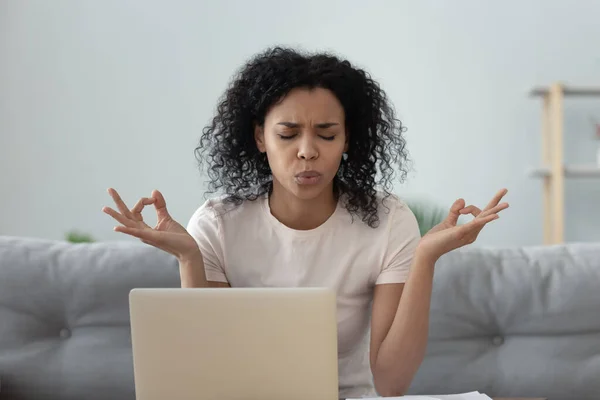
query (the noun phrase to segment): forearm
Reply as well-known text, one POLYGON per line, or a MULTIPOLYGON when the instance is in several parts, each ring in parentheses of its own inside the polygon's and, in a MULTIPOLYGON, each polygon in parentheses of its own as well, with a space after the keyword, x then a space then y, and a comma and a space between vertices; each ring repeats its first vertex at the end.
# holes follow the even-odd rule
POLYGON ((209 286, 206 277, 202 255, 199 251, 188 258, 179 260, 179 265, 181 284, 181 288, 204 288, 209 286))
POLYGON ((406 283, 392 324, 378 351, 374 369, 374 378, 377 389, 381 395, 401 395, 406 392, 424 357, 427 345, 429 324, 429 315, 435 260, 416 251, 410 275, 406 283))

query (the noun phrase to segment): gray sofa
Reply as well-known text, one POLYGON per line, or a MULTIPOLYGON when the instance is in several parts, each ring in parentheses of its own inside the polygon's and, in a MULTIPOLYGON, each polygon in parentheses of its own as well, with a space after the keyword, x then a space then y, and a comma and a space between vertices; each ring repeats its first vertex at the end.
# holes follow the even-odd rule
MULTIPOLYGON (((431 332, 427 355, 411 389, 412 394, 454 393, 478 390, 492 396, 546 397, 551 400, 600 399, 600 244, 580 244, 562 246, 502 249, 463 249, 446 255, 437 265, 431 312, 431 332)), ((128 292, 135 287, 179 287, 178 264, 170 255, 140 243, 124 242, 77 244, 28 238, 0 237, 0 399, 72 400, 89 399, 135 399, 128 308, 128 292)))

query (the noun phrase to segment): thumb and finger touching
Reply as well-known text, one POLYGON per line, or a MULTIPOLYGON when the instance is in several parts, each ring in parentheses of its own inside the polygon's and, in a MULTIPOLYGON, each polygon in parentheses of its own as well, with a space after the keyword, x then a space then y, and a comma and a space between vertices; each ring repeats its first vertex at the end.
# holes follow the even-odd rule
POLYGON ((460 215, 460 211, 464 208, 465 204, 465 200, 461 198, 456 200, 451 207, 447 217, 445 221, 451 225, 456 225, 457 222, 460 215))
POLYGON ((119 212, 110 207, 104 207, 102 211, 109 215, 123 225, 116 230, 133 235, 134 231, 131 229, 138 229, 135 231, 138 235, 140 230, 153 229, 145 223, 143 219, 142 212, 145 206, 154 204, 159 219, 169 218, 166 208, 166 203, 161 193, 157 190, 153 190, 151 197, 142 197, 130 211, 116 190, 109 187, 108 192, 118 208, 119 212))
POLYGON ((157 215, 159 221, 165 219, 170 218, 166 205, 166 202, 161 192, 155 189, 153 190, 151 195, 153 199, 155 199, 154 205, 157 215))
POLYGON ((460 210, 460 214, 463 215, 471 214, 472 215, 475 217, 476 217, 481 213, 481 209, 473 205, 470 205, 460 210))
POLYGON ((153 204, 155 202, 155 198, 152 198, 142 197, 131 210, 132 216, 136 221, 143 222, 142 209, 147 205, 153 204))
MULTIPOLYGON (((468 223, 460 227, 459 236, 472 239, 476 237, 486 224, 499 218, 499 212, 509 207, 508 202, 500 203, 501 199, 506 195, 507 191, 505 188, 496 193, 494 197, 490 201, 483 210, 482 210, 474 205, 470 205, 466 207, 463 207, 458 211, 459 215, 465 215, 472 214, 475 218, 468 223)), ((454 203, 453 210, 457 203, 457 202, 454 203)))
POLYGON ((503 203, 499 204, 500 200, 506 195, 507 191, 506 189, 502 189, 496 193, 494 197, 490 201, 483 210, 482 210, 474 205, 470 205, 466 207, 461 208, 458 212, 462 215, 472 214, 475 217, 486 217, 492 214, 496 214, 500 211, 508 207, 508 203, 503 203))

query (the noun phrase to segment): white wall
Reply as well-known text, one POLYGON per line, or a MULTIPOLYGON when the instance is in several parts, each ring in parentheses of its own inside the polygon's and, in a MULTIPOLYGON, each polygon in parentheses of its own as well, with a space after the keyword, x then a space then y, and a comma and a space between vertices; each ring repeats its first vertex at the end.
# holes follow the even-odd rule
MULTIPOLYGON (((159 1, 3 0, 0 7, 0 234, 61 238, 69 229, 81 229, 102 240, 125 240, 125 236, 112 232, 113 221, 100 210, 111 202, 104 189, 114 185, 131 205, 154 188, 164 191, 171 213, 183 224, 203 201, 203 180, 196 169, 193 148, 231 74, 251 55, 272 44, 300 45, 307 49, 332 49, 369 70, 384 86, 408 128, 407 136, 416 168, 399 192, 426 194, 448 206, 459 196, 483 206, 499 187, 509 187, 511 208, 481 235, 479 245, 526 245, 542 243, 540 183, 525 176, 526 167, 539 163, 540 104, 526 95, 530 87, 559 80, 578 85, 600 84, 600 2, 596 1, 406 1, 299 1, 159 1)), ((568 182, 567 240, 600 240, 600 181, 568 182)), ((580 100, 567 102, 568 159, 594 163, 595 150, 589 116, 592 111, 600 121, 600 101, 580 100)))

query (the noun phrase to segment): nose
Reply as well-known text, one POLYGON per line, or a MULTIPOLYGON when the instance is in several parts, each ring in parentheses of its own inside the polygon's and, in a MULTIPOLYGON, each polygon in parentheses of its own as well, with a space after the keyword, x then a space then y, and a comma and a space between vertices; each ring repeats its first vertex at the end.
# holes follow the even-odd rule
POLYGON ((308 138, 310 139, 305 139, 300 142, 298 152, 298 158, 305 160, 313 160, 318 158, 319 154, 317 149, 312 139, 308 138))

